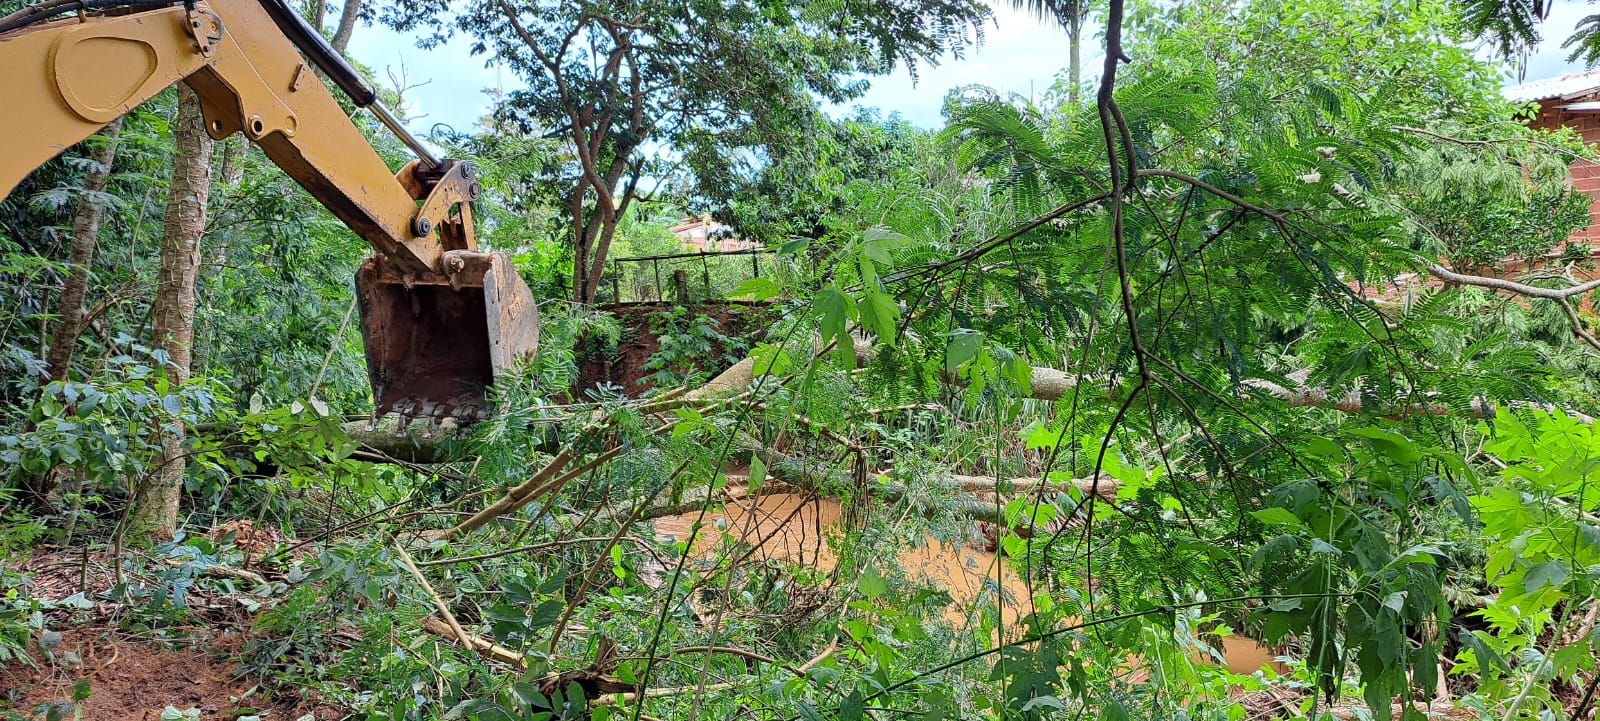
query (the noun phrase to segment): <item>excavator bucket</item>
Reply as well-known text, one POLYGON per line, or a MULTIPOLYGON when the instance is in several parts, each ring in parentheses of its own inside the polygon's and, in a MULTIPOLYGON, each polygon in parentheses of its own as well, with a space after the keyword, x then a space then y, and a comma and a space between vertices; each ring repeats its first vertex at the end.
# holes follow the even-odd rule
POLYGON ((445 252, 441 265, 445 273, 398 273, 381 257, 369 258, 358 272, 356 282, 364 345, 377 417, 393 412, 408 418, 483 420, 491 415, 486 390, 496 379, 536 352, 539 333, 539 318, 534 297, 505 254, 459 250, 445 252))

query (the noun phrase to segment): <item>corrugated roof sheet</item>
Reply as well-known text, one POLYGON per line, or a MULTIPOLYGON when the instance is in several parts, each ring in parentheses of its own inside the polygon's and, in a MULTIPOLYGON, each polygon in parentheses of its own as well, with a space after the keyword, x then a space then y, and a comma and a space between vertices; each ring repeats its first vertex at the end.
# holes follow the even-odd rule
POLYGON ((1569 99, 1587 94, 1600 88, 1600 69, 1553 78, 1542 79, 1503 88, 1500 93, 1508 100, 1515 102, 1541 101, 1559 98, 1569 99))

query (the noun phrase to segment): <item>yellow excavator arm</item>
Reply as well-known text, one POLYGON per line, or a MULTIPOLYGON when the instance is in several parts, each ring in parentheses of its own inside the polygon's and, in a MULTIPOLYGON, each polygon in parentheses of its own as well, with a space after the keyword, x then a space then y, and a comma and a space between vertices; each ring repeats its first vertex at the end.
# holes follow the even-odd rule
POLYGON ((207 132, 217 140, 242 132, 274 162, 378 252, 358 270, 356 287, 376 415, 393 411, 412 417, 480 419, 488 415, 485 387, 537 348, 539 315, 531 293, 504 254, 478 252, 470 204, 482 191, 468 163, 435 157, 378 101, 375 91, 282 0, 213 0, 178 4, 165 0, 49 0, 0 19, 0 87, 9 107, 0 119, 0 198, 6 197, 29 172, 171 85, 184 81, 200 96, 207 132), (393 174, 318 77, 317 70, 390 128, 419 158, 393 174), (68 20, 50 18, 77 10, 68 20))

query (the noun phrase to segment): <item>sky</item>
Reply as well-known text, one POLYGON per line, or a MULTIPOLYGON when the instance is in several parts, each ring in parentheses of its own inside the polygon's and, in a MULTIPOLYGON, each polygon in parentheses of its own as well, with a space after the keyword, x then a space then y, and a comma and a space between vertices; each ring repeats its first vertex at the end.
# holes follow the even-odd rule
MULTIPOLYGON (((948 89, 978 83, 1021 94, 1042 93, 1053 83, 1055 74, 1066 65, 1066 37, 1064 31, 1007 8, 996 9, 996 24, 986 27, 984 44, 961 59, 947 58, 938 67, 919 67, 916 83, 904 67, 887 76, 875 79, 868 93, 854 104, 897 111, 917 125, 930 128, 942 127, 941 106, 948 89)), ((417 49, 414 37, 379 26, 363 26, 352 36, 350 55, 374 70, 379 80, 404 77, 407 85, 424 83, 405 92, 407 122, 414 132, 425 133, 438 122, 464 131, 488 111, 487 89, 518 87, 513 73, 485 67, 485 56, 473 57, 468 52, 469 43, 459 37, 444 46, 426 51, 417 49)), ((1091 53, 1085 52, 1086 66, 1091 53)))
POLYGON ((1570 51, 1560 47, 1562 42, 1571 35, 1580 20, 1596 10, 1587 3, 1573 2, 1555 3, 1550 16, 1543 26, 1544 41, 1528 60, 1525 78, 1529 81, 1553 77, 1585 70, 1581 64, 1568 63, 1566 59, 1570 51))
MULTIPOLYGON (((937 128, 944 124, 939 110, 949 89, 979 83, 1027 96, 1043 94, 1066 64, 1066 36, 1059 28, 1001 5, 995 9, 995 23, 986 28, 984 45, 960 58, 948 57, 936 67, 920 67, 915 82, 907 70, 899 67, 892 75, 874 79, 870 91, 854 104, 896 112, 920 127, 937 128)), ((514 74, 486 66, 486 56, 471 57, 466 40, 459 38, 433 50, 418 50, 413 37, 378 26, 363 26, 355 33, 349 50, 356 59, 374 69, 379 79, 394 78, 387 84, 411 86, 404 95, 408 124, 414 132, 425 134, 438 123, 466 131, 489 110, 487 90, 517 88, 514 74)), ((1527 61, 1526 79, 1532 80, 1580 71, 1584 68, 1565 62, 1567 52, 1559 47, 1582 17, 1593 10, 1585 2, 1558 2, 1542 30, 1547 39, 1527 61)), ((1085 75, 1091 78, 1100 61, 1087 46, 1084 53, 1085 75)), ((1085 38, 1088 46, 1099 39, 1085 38)))

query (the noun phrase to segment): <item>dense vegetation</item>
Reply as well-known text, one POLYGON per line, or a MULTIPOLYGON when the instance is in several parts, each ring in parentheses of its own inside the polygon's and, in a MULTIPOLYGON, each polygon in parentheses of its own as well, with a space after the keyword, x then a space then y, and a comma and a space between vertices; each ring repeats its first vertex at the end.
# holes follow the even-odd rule
MULTIPOLYGON (((940 719, 1591 718, 1600 702, 1600 492, 1587 489, 1600 467, 1600 367, 1589 250, 1565 241, 1590 222, 1588 199, 1565 182, 1595 152, 1569 131, 1533 131, 1497 91, 1506 69, 1473 56, 1475 42, 1528 43, 1544 10, 1513 3, 1221 0, 1168 3, 1021 3, 1075 38, 1055 88, 1033 100, 970 86, 945 99, 945 127, 925 130, 879 110, 824 113, 822 102, 858 98, 866 74, 929 61, 980 38, 988 9, 956 0, 895 3, 354 3, 337 31, 347 43, 357 18, 471 38, 524 81, 475 130, 431 139, 476 167, 485 192, 476 209, 485 245, 512 252, 544 315, 539 356, 494 387, 496 415, 466 428, 374 426, 349 276, 368 248, 252 147, 235 138, 204 147, 202 171, 183 131, 194 97, 169 92, 36 171, 0 207, 0 669, 39 668, 61 686, 0 688, 0 719, 81 718, 102 679, 70 643, 162 643, 198 655, 214 639, 236 638, 220 660, 241 677, 240 717, 275 699, 315 700, 312 719, 940 719), (592 304, 611 285, 650 283, 607 258, 674 253, 673 219, 706 212, 772 250, 753 275, 741 261, 638 323, 592 304), (171 328, 175 232, 197 200, 178 173, 205 178, 187 335, 171 328), (584 363, 618 364, 647 336, 646 393, 579 382, 584 363), (1085 27, 1101 31, 1100 70, 1079 67, 1085 27), (1271 663, 1242 664, 1237 649, 1258 649, 1271 663)), ((355 112, 375 146, 398 169, 404 148, 355 112)))

